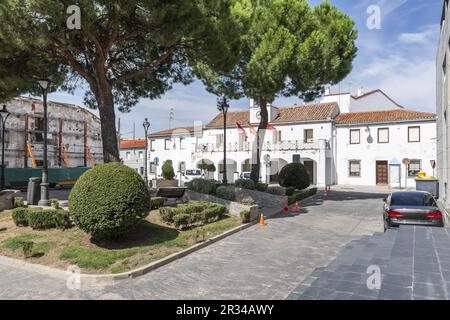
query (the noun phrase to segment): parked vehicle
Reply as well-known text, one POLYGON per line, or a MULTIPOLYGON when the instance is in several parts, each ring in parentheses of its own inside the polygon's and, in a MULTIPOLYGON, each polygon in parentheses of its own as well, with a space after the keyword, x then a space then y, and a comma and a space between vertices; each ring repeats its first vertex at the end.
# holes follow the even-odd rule
POLYGON ((191 170, 186 170, 184 174, 182 176, 182 181, 183 185, 188 182, 196 178, 204 178, 204 177, 200 169, 189 169, 191 170))
POLYGON ((241 179, 248 180, 252 179, 250 178, 251 176, 251 172, 249 171, 245 171, 241 173, 240 178, 241 179))
POLYGON ((383 211, 384 227, 385 230, 392 227, 397 227, 400 225, 419 225, 444 227, 443 216, 437 206, 436 200, 429 192, 421 191, 403 191, 401 192, 393 192, 385 199, 383 199, 384 203, 384 213, 383 211))

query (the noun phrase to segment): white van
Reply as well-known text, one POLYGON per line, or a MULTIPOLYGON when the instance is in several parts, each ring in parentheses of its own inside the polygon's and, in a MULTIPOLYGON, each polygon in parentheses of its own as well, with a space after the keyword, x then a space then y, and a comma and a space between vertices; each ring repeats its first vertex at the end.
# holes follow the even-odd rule
POLYGON ((199 178, 204 178, 204 177, 200 169, 188 169, 190 170, 186 170, 184 174, 182 176, 182 181, 183 185, 188 182, 194 179, 199 178))

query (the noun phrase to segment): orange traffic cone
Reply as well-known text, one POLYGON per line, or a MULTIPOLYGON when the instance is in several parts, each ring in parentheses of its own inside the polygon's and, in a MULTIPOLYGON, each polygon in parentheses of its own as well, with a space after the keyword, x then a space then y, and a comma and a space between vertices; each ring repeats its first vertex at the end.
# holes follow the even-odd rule
POLYGON ((260 221, 259 226, 266 226, 266 224, 264 220, 264 216, 262 212, 260 216, 260 221))
POLYGON ((293 210, 295 212, 299 212, 299 205, 297 200, 294 205, 293 210))
POLYGON ((290 209, 288 205, 285 205, 282 210, 284 210, 282 211, 286 214, 288 214, 290 209))

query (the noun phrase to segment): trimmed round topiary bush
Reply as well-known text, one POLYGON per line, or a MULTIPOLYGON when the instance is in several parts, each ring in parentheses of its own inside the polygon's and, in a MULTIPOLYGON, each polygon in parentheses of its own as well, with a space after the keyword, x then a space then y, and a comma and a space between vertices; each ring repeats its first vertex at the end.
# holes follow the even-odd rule
POLYGON ((282 168, 279 174, 279 184, 284 187, 293 187, 300 190, 307 188, 310 184, 310 178, 308 173, 305 167, 300 163, 290 163, 282 168))
POLYGON ((151 204, 149 191, 140 175, 132 169, 119 163, 108 163, 99 165, 87 171, 78 179, 69 196, 69 208, 75 224, 82 230, 90 234, 95 238, 109 238, 117 236, 131 230, 142 220, 149 214, 151 204))
POLYGON ((216 181, 212 180, 208 180, 200 178, 196 178, 186 183, 186 185, 188 189, 199 193, 208 194, 215 194, 216 190, 216 185, 217 187, 216 181))

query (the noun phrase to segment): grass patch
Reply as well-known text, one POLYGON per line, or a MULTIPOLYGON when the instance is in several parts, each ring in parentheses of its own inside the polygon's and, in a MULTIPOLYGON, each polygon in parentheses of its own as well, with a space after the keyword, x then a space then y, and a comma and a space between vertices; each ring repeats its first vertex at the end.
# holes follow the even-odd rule
POLYGON ((0 233, 0 254, 20 259, 25 259, 22 250, 24 241, 33 241, 34 243, 32 251, 34 262, 41 264, 64 269, 71 265, 75 264, 80 267, 83 273, 122 273, 142 266, 184 249, 240 225, 240 219, 226 215, 220 220, 204 225, 180 231, 161 221, 158 210, 154 210, 136 229, 113 241, 94 242, 89 236, 76 227, 64 230, 54 229, 35 231, 28 227, 16 227, 11 217, 0 222, 0 228, 6 227, 5 231, 0 233))
POLYGON ((12 211, 10 210, 4 210, 6 211, 1 211, 0 214, 0 219, 12 218, 11 217, 11 215, 12 211))
POLYGON ((25 241, 31 241, 37 239, 42 238, 42 235, 34 233, 25 233, 13 237, 6 240, 1 243, 1 247, 4 248, 14 250, 18 250, 16 249, 22 248, 22 243, 25 241))

